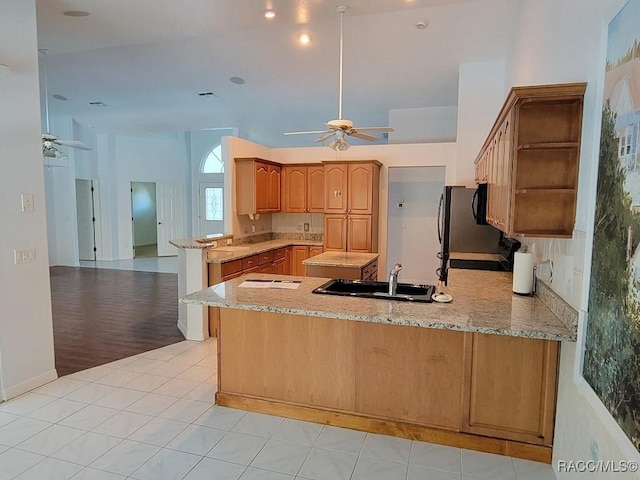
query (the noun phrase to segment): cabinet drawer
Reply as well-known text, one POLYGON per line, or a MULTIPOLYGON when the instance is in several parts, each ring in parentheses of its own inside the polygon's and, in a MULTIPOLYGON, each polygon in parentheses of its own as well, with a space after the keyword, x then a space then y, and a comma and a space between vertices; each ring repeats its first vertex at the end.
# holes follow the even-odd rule
POLYGON ((263 265, 268 263, 272 263, 274 259, 274 253, 273 251, 269 251, 259 254, 258 257, 259 257, 258 262, 259 265, 263 265))
POLYGON ((221 272, 223 277, 239 272, 243 269, 242 260, 238 259, 233 261, 223 263, 221 268, 221 272))
POLYGON ((378 261, 376 260, 363 267, 362 276, 363 280, 368 280, 374 276, 375 273, 377 277, 378 261))
POLYGON ((279 248, 281 249, 274 250, 273 253, 273 259, 275 260, 284 259, 286 254, 286 248, 279 248))
POLYGON ((246 270, 250 269, 259 265, 259 256, 257 255, 252 255, 254 256, 247 257, 242 259, 242 270, 246 270))

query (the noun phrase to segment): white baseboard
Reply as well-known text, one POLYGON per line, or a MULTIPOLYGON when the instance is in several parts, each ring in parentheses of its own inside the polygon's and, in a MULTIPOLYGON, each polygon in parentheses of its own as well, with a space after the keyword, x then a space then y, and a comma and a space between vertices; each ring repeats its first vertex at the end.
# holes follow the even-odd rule
POLYGON ((5 388, 3 392, 0 392, 3 400, 9 400, 57 379, 58 377, 57 371, 54 369, 47 372, 12 386, 5 388))

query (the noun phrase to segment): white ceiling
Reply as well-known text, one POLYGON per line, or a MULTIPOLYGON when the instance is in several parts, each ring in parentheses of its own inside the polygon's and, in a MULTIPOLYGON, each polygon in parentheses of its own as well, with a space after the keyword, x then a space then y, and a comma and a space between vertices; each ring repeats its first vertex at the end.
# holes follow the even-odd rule
MULTIPOLYGON (((98 133, 135 133, 233 127, 245 138, 271 146, 313 145, 314 136, 284 137, 283 131, 322 130, 325 122, 338 117, 338 86, 339 18, 335 8, 339 0, 39 0, 37 4, 39 48, 51 51, 45 59, 51 115, 67 114, 98 133), (295 39, 302 30, 311 34, 313 43, 302 48, 295 39), (77 18, 61 15, 67 10, 86 10, 90 16, 77 18), (268 21, 260 13, 270 5, 278 12, 276 18, 268 21), (241 87, 228 81, 231 76, 240 76, 247 82, 241 87), (216 96, 198 97, 198 92, 213 91, 216 96), (92 101, 103 101, 107 107, 90 107, 92 101), (66 102, 51 98, 54 93, 69 98, 66 102)), ((459 63, 497 60, 506 56, 518 2, 513 0, 349 0, 344 22, 344 117, 353 120, 356 126, 387 126, 389 109, 447 106, 457 105, 459 63), (416 23, 427 20, 430 26, 424 30, 416 29, 416 23)))

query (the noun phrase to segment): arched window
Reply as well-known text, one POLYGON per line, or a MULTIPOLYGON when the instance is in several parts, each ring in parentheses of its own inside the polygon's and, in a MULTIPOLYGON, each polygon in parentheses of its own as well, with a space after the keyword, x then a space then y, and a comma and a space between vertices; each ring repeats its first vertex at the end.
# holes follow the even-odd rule
POLYGON ((224 173, 224 164, 222 158, 221 145, 218 145, 209 152, 204 161, 202 167, 202 173, 224 173))

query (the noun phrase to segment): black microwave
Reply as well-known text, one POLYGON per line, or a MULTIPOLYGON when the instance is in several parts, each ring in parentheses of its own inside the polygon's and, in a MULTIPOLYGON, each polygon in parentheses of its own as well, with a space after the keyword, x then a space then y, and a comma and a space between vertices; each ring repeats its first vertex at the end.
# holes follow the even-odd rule
POLYGON ((488 183, 482 183, 477 185, 477 188, 472 198, 472 207, 473 215, 478 225, 487 225, 488 223, 486 219, 487 210, 488 194, 488 183))

